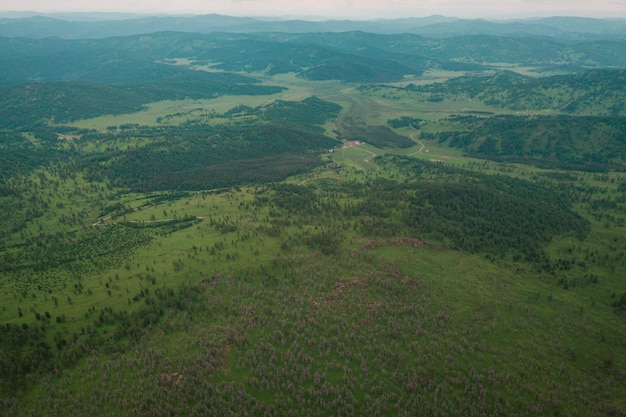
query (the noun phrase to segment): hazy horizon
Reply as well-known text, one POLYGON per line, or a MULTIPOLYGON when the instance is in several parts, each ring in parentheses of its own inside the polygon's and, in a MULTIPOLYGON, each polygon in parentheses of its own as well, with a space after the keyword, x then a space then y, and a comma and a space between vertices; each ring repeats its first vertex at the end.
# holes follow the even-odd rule
POLYGON ((286 0, 225 0, 221 1, 193 0, 178 1, 174 0, 141 0, 119 1, 69 0, 23 0, 18 3, 0 0, 0 13, 14 12, 47 14, 54 13, 111 13, 149 15, 174 14, 195 15, 212 13, 243 17, 269 17, 319 19, 362 19, 420 17, 439 15, 461 18, 473 18, 502 19, 559 16, 569 16, 603 18, 626 18, 626 7, 623 0, 598 0, 593 2, 586 0, 515 0, 505 3, 488 0, 469 1, 464 0, 304 0, 296 3, 286 0))

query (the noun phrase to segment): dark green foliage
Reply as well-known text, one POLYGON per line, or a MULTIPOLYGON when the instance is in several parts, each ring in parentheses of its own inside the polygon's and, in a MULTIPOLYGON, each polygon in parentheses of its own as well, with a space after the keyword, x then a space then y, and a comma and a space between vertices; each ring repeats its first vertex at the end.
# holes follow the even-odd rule
POLYGON ((419 130, 420 122, 423 121, 419 118, 404 116, 401 117, 396 119, 391 119, 387 120, 387 124, 393 128, 412 127, 419 130))
POLYGON ((64 146, 65 144, 60 141, 57 134, 53 133, 51 129, 43 127, 39 127, 32 132, 35 137, 40 140, 32 141, 26 139, 22 133, 17 131, 0 131, 0 180, 10 178, 17 174, 26 174, 37 168, 50 165, 53 163, 75 156, 77 152, 72 147, 64 146))
MULTIPOLYGON (((218 162, 204 166, 198 165, 189 169, 155 173, 153 176, 149 173, 143 174, 137 171, 133 172, 135 177, 131 179, 126 179, 122 177, 113 177, 119 185, 143 192, 148 191, 174 189, 195 190, 213 189, 245 184, 262 183, 281 180, 289 176, 306 172, 321 164, 319 157, 289 153, 282 153, 276 155, 262 156, 251 159, 239 159, 227 162, 218 162)), ((125 174, 124 167, 120 165, 112 175, 116 176, 125 174)))
POLYGON ((352 125, 343 129, 343 135, 350 140, 360 140, 374 146, 382 149, 389 148, 408 148, 415 145, 413 141, 405 136, 400 135, 385 126, 370 126, 352 125))
POLYGON ((421 68, 431 67, 459 70, 480 70, 487 63, 511 62, 523 65, 544 66, 550 68, 569 63, 571 67, 580 70, 591 67, 625 67, 626 63, 624 58, 626 45, 622 41, 614 42, 601 41, 573 43, 538 37, 477 35, 457 36, 440 39, 431 39, 411 34, 393 35, 381 35, 363 32, 351 32, 347 33, 300 34, 297 40, 313 43, 321 43, 339 49, 354 51, 364 49, 376 58, 382 50, 386 57, 396 53, 396 61, 403 63, 408 62, 421 63, 421 68), (410 55, 411 59, 401 59, 402 55, 410 55))
MULTIPOLYGON (((341 106, 331 102, 322 100, 314 96, 305 99, 299 102, 277 100, 270 104, 259 109, 262 116, 266 120, 281 124, 296 125, 301 127, 306 126, 316 126, 323 125, 326 121, 336 118, 341 110, 341 106)), ((318 127, 314 130, 322 130, 318 127)))
MULTIPOLYGON (((123 225, 129 228, 138 229, 152 229, 161 235, 189 228, 200 221, 194 216, 185 216, 187 217, 178 218, 156 222, 151 221, 145 222, 124 222, 123 225)), ((143 242, 135 242, 135 246, 137 246, 143 242)))
MULTIPOLYGON (((2 214, 2 221, 0 224, 0 238, 4 239, 12 234, 21 232, 26 229, 29 223, 35 220, 43 215, 44 211, 48 206, 43 202, 31 199, 30 201, 20 198, 17 194, 19 192, 10 186, 6 186, 0 189, 4 191, 4 195, 0 199, 0 211, 2 214)), ((4 248, 6 243, 5 241, 0 241, 0 248, 4 248)))
MULTIPOLYGON (((410 179, 402 182, 378 179, 364 183, 346 183, 340 186, 331 184, 317 193, 310 187, 290 185, 275 187, 275 204, 289 214, 274 213, 278 218, 297 214, 306 219, 327 211, 332 206, 330 197, 338 191, 356 201, 331 213, 333 218, 355 221, 361 234, 368 237, 412 236, 454 249, 497 256, 518 255, 528 261, 540 263, 545 261, 544 247, 555 237, 572 234, 582 241, 590 231, 589 222, 571 210, 569 201, 554 189, 532 182, 504 176, 483 175, 402 157, 378 158, 377 163, 398 168, 410 179)), ((307 245, 317 248, 330 234, 325 232, 306 241, 307 245)))
POLYGON ((116 216, 120 216, 125 214, 131 211, 131 210, 126 208, 122 203, 118 202, 113 204, 103 207, 99 217, 105 217, 109 215, 116 216))
POLYGON ((317 195, 314 188, 312 187, 290 184, 276 184, 271 187, 276 192, 272 199, 273 204, 290 212, 306 212, 315 208, 318 201, 317 195))
POLYGON ((311 80, 338 80, 350 82, 387 82, 399 80, 407 73, 413 73, 418 72, 392 62, 377 61, 373 59, 366 59, 350 57, 348 58, 343 58, 338 62, 319 65, 307 70, 303 71, 303 76, 311 80))
POLYGON ((190 192, 180 191, 176 191, 172 192, 168 192, 154 195, 150 195, 146 197, 147 202, 141 205, 141 207, 145 207, 153 205, 158 205, 165 202, 171 201, 175 201, 183 198, 189 196, 190 192))
POLYGON ((451 242, 453 248, 474 252, 493 253, 504 255, 511 250, 522 253, 528 260, 536 261, 541 259, 541 249, 552 237, 570 232, 576 233, 582 240, 590 230, 588 222, 564 207, 561 200, 553 196, 553 192, 520 180, 512 180, 508 177, 492 178, 486 177, 477 182, 476 178, 455 183, 430 184, 419 189, 404 216, 404 220, 414 231, 416 236, 434 236, 441 235, 451 242))
POLYGON ((56 365, 55 351, 46 341, 46 328, 33 323, 31 326, 8 323, 0 327, 0 365, 0 397, 5 397, 25 389, 28 383, 26 376, 30 374, 42 374, 52 371, 56 365))
POLYGON ((494 117, 487 119, 466 119, 459 123, 459 130, 439 134, 439 142, 447 142, 450 146, 464 149, 469 155, 502 161, 515 161, 532 163, 548 167, 556 167, 566 169, 593 170, 622 169, 626 161, 626 143, 622 135, 626 128, 626 118, 590 117, 512 117, 494 117))
MULTIPOLYGON (((35 40, 29 39, 13 40, 0 45, 0 56, 4 54, 4 58, 0 63, 0 72, 4 75, 0 82, 3 86, 34 82, 70 82, 99 83, 113 85, 158 85, 164 80, 180 87, 187 93, 193 93, 193 86, 199 89, 198 93, 206 94, 207 89, 215 89, 216 85, 229 88, 238 84, 253 84, 258 81, 240 75, 225 73, 213 73, 192 70, 182 67, 159 62, 170 58, 169 52, 180 54, 181 42, 194 42, 194 36, 162 33, 135 37, 98 40, 86 40, 68 41, 59 39, 35 40), (172 42, 176 44, 177 52, 167 50, 172 42), (17 42, 25 49, 19 51, 15 51, 17 42)), ((200 53, 203 48, 196 49, 190 44, 190 49, 200 53)))
POLYGON ((64 81, 99 82, 111 84, 145 83, 173 76, 182 72, 181 69, 161 63, 152 62, 131 56, 125 52, 101 48, 90 49, 81 42, 59 41, 58 50, 53 52, 41 51, 37 54, 17 58, 13 55, 4 59, 0 65, 0 70, 4 76, 1 80, 0 85, 10 85, 28 82, 53 82, 64 81))
POLYGON ((255 113, 255 109, 251 107, 246 105, 240 104, 224 112, 224 116, 243 115, 253 114, 255 113))
POLYGON ((337 253, 340 247, 341 240, 337 230, 334 230, 329 228, 322 231, 314 234, 309 237, 305 240, 306 245, 310 248, 315 250, 319 250, 323 255, 329 255, 337 253))
POLYGON ((137 191, 145 192, 158 190, 209 189, 235 185, 245 183, 278 180, 290 175, 305 171, 320 163, 319 157, 307 152, 331 148, 337 143, 322 135, 282 126, 260 125, 252 128, 233 128, 226 130, 217 130, 207 127, 196 130, 180 131, 174 128, 169 133, 161 130, 153 142, 141 148, 129 150, 113 160, 111 164, 103 166, 90 166, 91 175, 99 177, 106 176, 119 185, 137 191))
POLYGON ((212 98, 226 94, 235 95, 244 94, 249 95, 278 93, 283 88, 277 87, 255 85, 258 81, 251 78, 233 74, 219 74, 200 71, 189 71, 154 83, 145 83, 134 85, 111 85, 99 83, 72 82, 34 83, 1 88, 0 110, 4 116, 0 126, 7 128, 22 128, 43 120, 48 120, 61 123, 108 114, 120 114, 138 111, 147 103, 164 100, 212 98))
POLYGON ((619 300, 616 301, 611 304, 614 308, 615 313, 621 314, 625 314, 626 312, 626 292, 624 293, 623 293, 619 300))
POLYGON ((626 115, 625 99, 626 93, 626 71, 614 69, 599 69, 572 74, 537 78, 526 76, 510 71, 498 71, 491 74, 478 76, 472 75, 455 78, 443 83, 438 83, 422 86, 410 86, 406 89, 423 92, 429 92, 436 98, 463 96, 482 101, 489 105, 521 111, 551 110, 562 113, 591 115, 620 116, 626 115))
POLYGON ((450 59, 460 56, 466 57, 469 62, 481 63, 490 62, 514 62, 524 65, 536 65, 555 66, 567 62, 581 69, 591 66, 602 67, 624 67, 624 56, 611 56, 611 53, 622 54, 625 46, 623 42, 597 42, 575 43, 562 43, 555 40, 536 37, 504 37, 485 35, 477 35, 444 39, 438 44, 432 46, 433 52, 440 59, 446 58, 450 59), (596 52, 591 52, 596 48, 596 52))
POLYGON ((334 48, 310 41, 300 42, 284 35, 274 34, 266 38, 263 36, 251 38, 221 40, 216 44, 210 43, 211 48, 196 53, 196 58, 200 60, 205 59, 209 62, 217 62, 216 67, 227 71, 244 71, 249 72, 264 71, 271 75, 296 71, 300 76, 313 80, 340 80, 348 82, 385 82, 399 80, 406 74, 421 74, 421 68, 405 65, 406 59, 401 61, 397 56, 395 61, 380 59, 380 50, 363 56, 355 54, 353 49, 334 48))
MULTIPOLYGON (((420 182, 414 186, 416 190, 402 216, 404 223, 412 229, 414 235, 435 238, 439 236, 456 248, 476 252, 505 254, 509 251, 521 252, 530 260, 537 260, 542 247, 554 236, 574 232, 581 240, 589 232, 589 223, 566 207, 566 201, 552 190, 530 182, 503 176, 487 176, 476 174, 464 174, 458 176, 458 180, 420 182)), ((460 173, 441 167, 443 171, 455 177, 460 173)))

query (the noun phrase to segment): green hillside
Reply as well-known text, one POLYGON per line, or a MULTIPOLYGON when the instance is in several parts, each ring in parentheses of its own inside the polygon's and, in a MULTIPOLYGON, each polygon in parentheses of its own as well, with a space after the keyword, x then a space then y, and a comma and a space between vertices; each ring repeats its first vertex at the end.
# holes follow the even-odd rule
POLYGON ((466 119, 454 124, 460 127, 460 131, 451 131, 440 134, 439 141, 446 142, 451 146, 461 148, 473 156, 503 161, 519 161, 549 167, 595 171, 605 171, 611 169, 623 170, 626 159, 626 143, 623 136, 626 126, 626 118, 590 117, 544 117, 494 117, 486 120, 466 119))
POLYGON ((464 98, 481 100, 487 104, 513 110, 534 112, 546 110, 568 114, 612 116, 626 116, 623 98, 626 86, 626 73, 622 70, 592 70, 581 73, 537 78, 526 76, 510 71, 502 71, 480 77, 466 76, 453 79, 447 82, 417 87, 410 85, 409 89, 442 97, 464 98))

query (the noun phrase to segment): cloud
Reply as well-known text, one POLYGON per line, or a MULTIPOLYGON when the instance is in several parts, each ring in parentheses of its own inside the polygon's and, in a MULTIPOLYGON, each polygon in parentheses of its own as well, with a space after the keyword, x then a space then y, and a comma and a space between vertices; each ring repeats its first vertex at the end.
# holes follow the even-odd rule
POLYGON ((441 14, 460 17, 531 16, 549 15, 553 14, 601 16, 611 17, 622 16, 626 17, 626 8, 623 0, 542 0, 510 0, 505 2, 500 0, 264 0, 28 0, 0 0, 0 10, 32 10, 45 12, 58 11, 95 11, 153 13, 159 12, 172 13, 218 13, 238 15, 255 15, 274 16, 297 15, 303 16, 310 15, 344 17, 394 17, 425 16, 433 14, 441 14))

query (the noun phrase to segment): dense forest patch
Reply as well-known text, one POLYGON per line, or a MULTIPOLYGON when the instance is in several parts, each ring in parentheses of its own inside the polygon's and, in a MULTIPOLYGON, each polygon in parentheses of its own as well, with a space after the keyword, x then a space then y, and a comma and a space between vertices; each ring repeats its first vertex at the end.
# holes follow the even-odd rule
POLYGON ((495 176, 464 172, 444 166, 402 157, 387 157, 376 162, 389 168, 393 166, 401 171, 406 178, 401 182, 378 179, 362 183, 328 184, 328 190, 322 187, 319 193, 313 193, 310 187, 276 186, 276 206, 286 209, 285 218, 299 212, 303 216, 319 216, 330 210, 332 216, 354 220, 364 237, 385 238, 406 235, 453 249, 502 257, 509 255, 540 264, 546 261, 544 249, 553 237, 570 234, 581 240, 589 233, 589 222, 573 212, 567 199, 555 190, 529 181, 502 176, 495 176), (339 192, 348 203, 340 209, 329 196, 339 192))
POLYGON ((626 116, 626 108, 623 98, 626 93, 626 71, 619 69, 599 69, 585 71, 580 73, 545 77, 530 77, 511 71, 498 71, 479 76, 471 75, 454 78, 444 82, 420 86, 409 85, 406 90, 430 94, 439 98, 458 99, 463 98, 483 101, 487 105, 519 111, 536 112, 542 110, 551 110, 559 113, 604 116, 626 116))
POLYGON ((551 191, 542 189, 528 183, 512 181, 504 178, 482 178, 478 184, 475 180, 467 180, 456 183, 432 184, 419 189, 405 214, 405 222, 412 227, 416 236, 436 236, 440 234, 452 243, 453 248, 476 252, 505 254, 509 249, 522 254, 529 260, 538 260, 542 256, 540 248, 548 243, 553 236, 569 233, 577 234, 582 240, 589 231, 589 223, 563 206, 562 202, 554 198, 551 191))
POLYGON ((470 155, 494 160, 526 162, 548 167, 556 167, 566 169, 593 170, 623 169, 626 158, 626 143, 622 134, 626 129, 626 118, 590 117, 569 117, 565 116, 553 117, 509 117, 465 118, 457 122, 458 130, 437 134, 438 141, 447 143, 452 147, 462 148, 470 155))
MULTIPOLYGON (((303 115, 303 127, 273 123, 254 123, 250 126, 221 128, 206 125, 183 129, 176 127, 144 128, 131 132, 134 138, 140 137, 142 131, 150 138, 144 146, 122 152, 110 151, 105 163, 93 163, 86 167, 92 178, 107 178, 119 186, 142 192, 178 189, 209 189, 248 183, 280 180, 290 175, 304 172, 320 164, 319 153, 336 146, 337 142, 320 133, 315 124, 334 114, 337 110, 334 106, 331 111, 311 119, 305 116, 310 103, 301 104, 303 109, 296 108, 289 110, 287 102, 273 105, 263 114, 267 118, 278 118, 276 106, 284 107, 286 111, 303 115), (308 125, 304 120, 310 120, 308 125)), ((316 105, 320 106, 320 101, 315 101, 316 105)), ((123 131, 119 135, 129 134, 123 131)))
POLYGON ((148 103, 164 100, 174 100, 188 98, 214 98, 225 94, 234 95, 257 95, 272 94, 282 91, 280 87, 263 86, 255 85, 258 81, 250 78, 237 75, 226 76, 198 71, 189 76, 181 77, 150 85, 128 85, 124 86, 95 83, 64 82, 52 83, 31 83, 24 85, 4 87, 0 90, 4 99, 0 101, 0 108, 5 116, 0 126, 11 129, 28 127, 42 120, 58 123, 66 123, 71 121, 109 114, 121 114, 139 111, 148 103))
POLYGON ((291 101, 277 100, 268 105, 259 107, 257 111, 265 120, 272 121, 282 124, 294 125, 299 126, 300 129, 305 126, 312 128, 317 125, 316 131, 321 131, 321 127, 327 120, 331 120, 336 118, 342 109, 340 105, 312 96, 298 102, 291 101))
POLYGON ((392 148, 408 148, 415 145, 415 142, 405 136, 400 135, 385 126, 375 126, 353 125, 344 126, 342 133, 344 137, 350 140, 360 140, 381 149, 392 148))
MULTIPOLYGON (((0 184, 4 181, 8 180, 19 174, 24 174, 29 173, 37 168, 50 165, 61 161, 65 158, 76 156, 76 150, 65 146, 62 142, 58 140, 58 135, 48 128, 42 127, 31 132, 31 138, 26 137, 23 132, 15 131, 0 131, 0 184)), ((3 195, 1 184, 0 186, 0 195, 3 195)))

